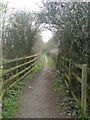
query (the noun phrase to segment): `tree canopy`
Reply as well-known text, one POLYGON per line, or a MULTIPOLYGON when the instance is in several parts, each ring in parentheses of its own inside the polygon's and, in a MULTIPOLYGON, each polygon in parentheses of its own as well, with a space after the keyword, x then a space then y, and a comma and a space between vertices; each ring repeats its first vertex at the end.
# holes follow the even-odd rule
POLYGON ((34 53, 33 47, 35 42, 36 42, 37 38, 39 35, 40 31, 39 26, 36 22, 35 14, 33 13, 22 11, 18 11, 11 13, 13 14, 8 15, 7 10, 4 14, 3 18, 2 35, 3 49, 2 47, 3 51, 3 57, 6 59, 16 58, 21 57, 28 56, 34 53), (8 16, 8 18, 6 18, 6 13, 8 16))
POLYGON ((59 55, 62 54, 67 57, 70 58, 71 58, 75 61, 79 63, 88 63, 89 65, 90 57, 90 19, 89 21, 90 14, 90 3, 84 2, 74 2, 70 3, 60 2, 50 2, 46 1, 48 2, 44 3, 44 7, 40 13, 38 14, 40 23, 45 24, 48 28, 49 29, 54 32, 54 37, 57 43, 59 51, 60 51, 59 55))

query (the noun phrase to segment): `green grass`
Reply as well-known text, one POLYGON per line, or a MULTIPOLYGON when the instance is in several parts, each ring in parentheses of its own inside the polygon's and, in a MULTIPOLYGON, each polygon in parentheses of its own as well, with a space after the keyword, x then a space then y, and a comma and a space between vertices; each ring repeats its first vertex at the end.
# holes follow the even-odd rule
POLYGON ((22 93, 22 89, 25 84, 25 80, 21 80, 23 81, 20 81, 17 83, 11 88, 6 91, 3 98, 2 102, 3 108, 2 117, 5 118, 9 118, 13 117, 13 116, 17 110, 19 106, 19 103, 18 98, 21 93, 22 93))
POLYGON ((22 90, 25 85, 27 82, 25 81, 30 80, 32 80, 32 78, 36 72, 40 71, 44 66, 45 59, 44 55, 41 55, 40 59, 39 59, 37 64, 35 66, 32 72, 33 73, 31 73, 26 77, 24 77, 26 78, 22 80, 17 82, 14 86, 6 91, 3 98, 2 102, 3 108, 2 117, 5 118, 13 118, 13 117, 17 111, 20 105, 19 100, 18 99, 21 94, 22 94, 22 90))
POLYGON ((52 69, 55 69, 56 67, 55 63, 52 57, 51 56, 46 54, 48 61, 48 62, 52 69))
POLYGON ((38 62, 35 66, 33 72, 36 72, 40 70, 44 67, 45 59, 44 55, 41 55, 39 60, 38 61, 38 62))
POLYGON ((64 93, 66 89, 65 89, 64 85, 63 87, 59 86, 64 83, 63 82, 62 80, 54 80, 54 91, 57 93, 64 93))

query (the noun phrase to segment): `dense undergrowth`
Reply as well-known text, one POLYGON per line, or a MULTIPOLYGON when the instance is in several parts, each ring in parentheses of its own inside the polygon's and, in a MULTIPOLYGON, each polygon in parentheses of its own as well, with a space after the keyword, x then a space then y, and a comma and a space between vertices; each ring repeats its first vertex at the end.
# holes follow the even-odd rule
POLYGON ((6 91, 3 98, 2 103, 3 108, 2 109, 2 117, 5 118, 13 118, 15 114, 20 106, 19 99, 18 99, 21 94, 22 94, 22 90, 23 88, 26 84, 28 80, 32 80, 32 78, 36 72, 37 72, 43 68, 44 64, 44 58, 45 60, 44 55, 41 55, 41 56, 36 65, 35 65, 33 70, 32 73, 30 73, 27 77, 22 80, 17 82, 14 86, 6 91))
POLYGON ((55 62, 54 61, 50 55, 47 55, 48 60, 49 64, 50 65, 52 69, 53 82, 53 86, 55 93, 56 91, 57 96, 57 100, 56 100, 59 107, 59 109, 61 113, 61 115, 65 118, 73 118, 78 119, 89 120, 90 118, 88 115, 84 118, 82 118, 81 113, 80 107, 78 106, 73 98, 69 97, 68 92, 68 90, 65 85, 64 81, 61 76, 59 72, 56 68, 55 62))

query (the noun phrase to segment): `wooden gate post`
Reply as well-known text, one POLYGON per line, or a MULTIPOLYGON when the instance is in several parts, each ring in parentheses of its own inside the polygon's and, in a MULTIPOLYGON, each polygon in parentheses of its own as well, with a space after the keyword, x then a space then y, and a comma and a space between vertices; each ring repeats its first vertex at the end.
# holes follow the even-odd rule
POLYGON ((65 82, 65 57, 63 57, 63 79, 65 82))
POLYGON ((61 67, 62 69, 61 64, 61 57, 60 55, 59 62, 59 68, 58 68, 61 75, 61 67))
POLYGON ((69 96, 71 96, 71 68, 72 70, 71 65, 71 58, 69 61, 69 80, 68 84, 69 88, 69 96))
POLYGON ((60 73, 62 77, 62 68, 63 70, 62 65, 62 57, 60 57, 60 73))
POLYGON ((87 65, 85 64, 83 65, 82 66, 82 82, 81 95, 81 111, 82 117, 85 117, 86 116, 86 112, 87 102, 87 65))

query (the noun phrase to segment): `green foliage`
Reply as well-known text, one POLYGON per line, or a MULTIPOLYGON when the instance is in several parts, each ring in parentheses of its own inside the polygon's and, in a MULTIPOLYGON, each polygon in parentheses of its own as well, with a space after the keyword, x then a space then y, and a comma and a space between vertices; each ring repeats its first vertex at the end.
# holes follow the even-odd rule
POLYGON ((79 105, 78 107, 74 99, 70 97, 69 98, 67 94, 68 90, 67 91, 66 87, 64 83, 64 80, 61 79, 57 80, 58 79, 54 80, 54 85, 53 83, 54 89, 54 91, 58 94, 60 94, 60 98, 58 99, 62 99, 62 101, 60 100, 59 106, 60 110, 61 111, 68 114, 69 115, 76 118, 81 118, 81 111, 79 105), (63 99, 62 97, 63 95, 63 99))
POLYGON ((2 115, 2 117, 5 118, 9 118, 13 117, 13 116, 17 110, 20 104, 19 103, 18 98, 19 96, 22 92, 22 88, 25 84, 25 81, 23 80, 21 81, 20 81, 13 86, 15 87, 11 87, 13 88, 7 90, 5 93, 2 101, 3 107, 2 112, 3 110, 2 115))
POLYGON ((7 5, 3 3, 0 3, 0 12, 2 15, 4 11, 5 13, 7 6, 7 5))
POLYGON ((44 7, 40 13, 38 14, 40 22, 43 23, 45 23, 50 30, 53 31, 53 38, 56 42, 58 47, 59 53, 57 54, 62 55, 62 54, 64 55, 68 58, 72 58, 75 61, 79 63, 88 63, 89 65, 90 53, 90 40, 89 29, 88 29, 90 25, 89 16, 88 14, 89 12, 90 3, 86 2, 68 2, 70 3, 62 2, 46 2, 45 4, 44 2, 44 7))
POLYGON ((57 45, 55 40, 54 39, 50 39, 47 43, 45 43, 44 47, 46 52, 49 52, 53 49, 57 48, 57 45))
POLYGON ((39 31, 39 27, 36 23, 36 20, 33 18, 35 17, 34 14, 25 12, 26 11, 19 11, 21 12, 16 12, 9 16, 8 20, 7 20, 8 22, 5 21, 3 27, 4 28, 3 31, 2 35, 3 49, 3 57, 6 59, 10 59, 15 58, 28 56, 34 53, 34 47, 33 49, 34 44, 37 39, 37 38, 39 31), (33 21, 36 24, 34 25, 33 26, 33 21))
POLYGON ((57 93, 64 93, 65 91, 64 85, 63 87, 60 87, 63 82, 62 80, 54 80, 54 91, 57 93))
POLYGON ((40 70, 44 67, 45 59, 44 55, 41 55, 39 60, 37 64, 34 66, 33 73, 34 73, 40 70))
POLYGON ((54 61, 52 57, 51 56, 46 54, 48 61, 48 62, 52 69, 55 69, 56 66, 54 61))

